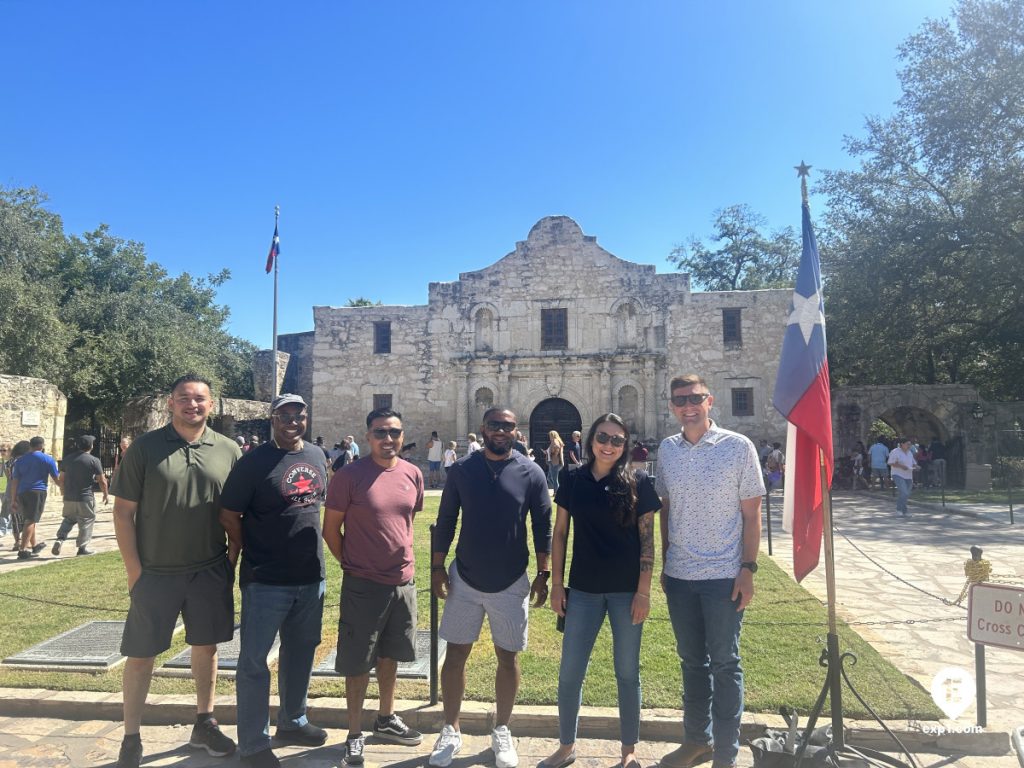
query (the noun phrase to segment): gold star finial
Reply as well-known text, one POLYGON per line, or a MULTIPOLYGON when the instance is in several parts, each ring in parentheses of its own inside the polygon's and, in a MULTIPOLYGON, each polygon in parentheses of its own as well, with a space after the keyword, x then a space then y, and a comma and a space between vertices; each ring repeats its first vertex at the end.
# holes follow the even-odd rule
POLYGON ((794 168, 797 172, 801 182, 801 189, 802 199, 805 204, 808 200, 807 183, 807 179, 809 176, 809 172, 812 166, 808 165, 802 160, 800 166, 794 166, 794 168))

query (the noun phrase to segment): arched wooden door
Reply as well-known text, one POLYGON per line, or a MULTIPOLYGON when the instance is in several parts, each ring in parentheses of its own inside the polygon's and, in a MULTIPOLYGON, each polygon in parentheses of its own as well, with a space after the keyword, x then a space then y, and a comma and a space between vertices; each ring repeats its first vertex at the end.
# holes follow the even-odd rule
POLYGON ((548 433, 552 430, 557 431, 564 442, 568 444, 574 431, 582 431, 582 425, 580 413, 572 403, 562 398, 550 398, 539 403, 530 415, 529 430, 530 447, 536 452, 545 450, 549 443, 548 433))

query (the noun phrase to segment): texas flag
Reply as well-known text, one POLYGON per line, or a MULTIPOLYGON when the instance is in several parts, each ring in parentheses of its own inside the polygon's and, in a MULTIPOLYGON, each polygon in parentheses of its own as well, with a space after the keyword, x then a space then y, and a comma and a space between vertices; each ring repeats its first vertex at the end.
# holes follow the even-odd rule
POLYGON ((275 222, 275 229, 271 245, 266 264, 266 272, 270 273, 274 266, 276 258, 280 255, 280 248, 278 230, 277 224, 275 222))
POLYGON ((789 421, 785 483, 784 530, 793 534, 793 559, 795 576, 798 582, 818 566, 823 528, 823 500, 832 484, 833 458, 830 390, 819 256, 805 191, 802 209, 802 256, 785 332, 773 400, 774 407, 789 421), (822 484, 821 466, 825 468, 826 486, 822 484))

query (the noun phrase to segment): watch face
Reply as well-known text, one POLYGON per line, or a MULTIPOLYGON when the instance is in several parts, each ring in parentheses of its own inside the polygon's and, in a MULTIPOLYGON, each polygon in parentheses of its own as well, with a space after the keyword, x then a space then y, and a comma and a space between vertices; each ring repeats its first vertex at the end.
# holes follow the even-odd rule
POLYGON ((752 573, 756 573, 758 569, 758 563, 751 561, 753 562, 747 562, 741 563, 741 567, 746 568, 752 572, 752 573))

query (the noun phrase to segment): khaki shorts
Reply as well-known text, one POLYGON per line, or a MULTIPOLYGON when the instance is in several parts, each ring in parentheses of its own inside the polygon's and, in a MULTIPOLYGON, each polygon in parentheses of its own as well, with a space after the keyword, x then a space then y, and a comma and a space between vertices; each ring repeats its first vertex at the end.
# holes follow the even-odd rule
POLYGON ((406 662, 415 660, 415 643, 417 607, 415 581, 400 585, 387 585, 349 574, 344 574, 342 584, 339 628, 335 669, 342 676, 360 676, 368 673, 380 657, 406 662))
POLYGON ((120 649, 122 655, 135 658, 150 658, 169 649, 179 614, 183 617, 186 631, 185 640, 191 646, 212 645, 232 640, 234 632, 234 613, 233 592, 234 572, 225 556, 223 561, 198 572, 170 575, 149 573, 144 571, 129 593, 131 601, 120 649))

